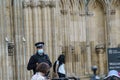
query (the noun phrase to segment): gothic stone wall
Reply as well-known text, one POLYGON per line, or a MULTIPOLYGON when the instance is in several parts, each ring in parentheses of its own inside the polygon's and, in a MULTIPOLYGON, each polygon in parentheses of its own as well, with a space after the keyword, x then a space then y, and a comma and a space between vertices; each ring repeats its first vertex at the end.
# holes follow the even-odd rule
MULTIPOLYGON (((67 76, 76 76, 81 78, 81 80, 88 80, 88 78, 92 75, 91 66, 95 65, 98 66, 97 74, 101 77, 103 77, 107 72, 107 50, 105 49, 112 47, 118 47, 120 44, 120 31, 119 33, 120 27, 120 0, 0 0, 0 64, 1 62, 0 69, 0 80, 30 80, 30 79, 32 75, 32 71, 27 71, 26 66, 27 68, 27 63, 31 55, 35 53, 35 50, 34 43, 40 41, 44 41, 45 43, 45 49, 46 53, 50 56, 51 61, 54 62, 61 53, 64 53, 66 56, 66 63, 65 65, 67 76)), ((51 78, 52 76, 52 68, 51 70, 51 78)))

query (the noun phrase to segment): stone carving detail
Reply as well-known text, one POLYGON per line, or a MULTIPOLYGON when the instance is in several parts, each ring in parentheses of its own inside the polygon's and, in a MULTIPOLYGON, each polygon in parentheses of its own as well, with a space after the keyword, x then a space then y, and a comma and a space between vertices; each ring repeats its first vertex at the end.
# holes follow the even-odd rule
POLYGON ((95 46, 95 49, 96 53, 101 53, 102 50, 102 53, 105 49, 105 45, 103 44, 99 44, 95 46))
POLYGON ((105 11, 105 14, 115 15, 116 11, 117 10, 111 9, 109 11, 105 11))
POLYGON ((36 1, 31 1, 33 0, 29 1, 23 1, 23 8, 32 7, 30 8, 39 7, 43 8, 47 6, 51 7, 55 7, 55 1, 40 1, 42 0, 36 1))
POLYGON ((70 11, 70 14, 72 15, 76 15, 80 12, 74 11, 70 11))
POLYGON ((78 15, 83 16, 87 16, 85 15, 89 16, 93 16, 95 14, 92 12, 88 11, 87 13, 83 12, 78 15))
POLYGON ((65 15, 69 12, 68 11, 67 9, 63 9, 59 11, 61 12, 61 13, 65 15))
POLYGON ((50 1, 49 3, 49 7, 51 7, 51 8, 56 6, 55 3, 55 1, 50 1))
POLYGON ((28 1, 23 1, 23 8, 26 8, 30 6, 30 2, 28 1))
POLYGON ((41 5, 39 6, 42 7, 42 8, 46 6, 46 5, 45 1, 40 1, 41 5))
POLYGON ((37 7, 37 2, 31 1, 30 2, 30 7, 32 8, 37 7))
POLYGON ((9 42, 8 45, 8 52, 9 54, 7 55, 12 56, 13 56, 15 44, 13 42, 9 42))

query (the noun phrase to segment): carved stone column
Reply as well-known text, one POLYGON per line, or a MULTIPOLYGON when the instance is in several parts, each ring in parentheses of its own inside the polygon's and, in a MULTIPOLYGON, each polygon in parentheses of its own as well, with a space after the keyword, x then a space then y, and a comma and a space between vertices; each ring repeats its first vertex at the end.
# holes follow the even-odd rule
POLYGON ((48 29, 48 17, 49 17, 47 13, 50 13, 47 11, 49 11, 47 6, 47 2, 45 1, 41 1, 42 15, 41 14, 42 18, 42 34, 43 40, 45 43, 45 49, 46 53, 50 53, 48 51, 48 42, 49 38, 48 29))
MULTIPOLYGON (((29 47, 28 51, 29 49, 28 53, 29 51, 28 55, 33 55, 34 49, 34 42, 35 44, 34 39, 34 34, 33 36, 34 32, 33 21, 34 23, 33 16, 34 18, 33 13, 33 11, 32 13, 34 6, 35 8, 36 3, 35 5, 33 1, 32 3, 32 0, 30 0, 30 7, 28 7, 28 22, 29 26, 28 27, 28 33, 27 33, 29 37, 27 41, 28 41, 28 49, 29 47)), ((32 73, 31 74, 32 76, 32 73)))
POLYGON ((38 28, 37 32, 38 38, 39 41, 43 41, 43 33, 42 29, 43 31, 42 21, 43 23, 42 18, 42 9, 41 5, 42 7, 42 2, 39 0, 37 3, 38 9, 37 7, 38 16, 37 14, 38 20, 38 27, 36 28, 38 28))
POLYGON ((17 17, 19 16, 20 18, 19 9, 20 11, 19 6, 18 0, 14 0, 14 24, 15 28, 14 26, 15 33, 15 37, 16 49, 16 59, 17 57, 16 66, 16 72, 19 72, 17 75, 16 73, 16 77, 18 77, 15 79, 20 80, 21 79, 20 77, 21 75, 20 74, 20 44, 19 46, 20 42, 20 37, 18 36, 20 36, 19 32, 20 28, 20 22, 19 24, 20 21, 17 17))
POLYGON ((104 74, 104 56, 103 58, 105 50, 105 46, 102 44, 98 44, 100 45, 97 45, 95 49, 97 54, 98 54, 99 58, 98 57, 99 61, 98 59, 99 63, 99 74, 102 75, 104 74))
POLYGON ((1 7, 0 10, 1 8, 0 14, 1 12, 0 17, 0 19, 1 23, 0 21, 1 31, 1 35, 0 33, 1 37, 0 40, 1 40, 0 44, 1 42, 1 56, 0 54, 1 60, 0 59, 1 65, 0 66, 2 67, 0 67, 2 71, 1 74, 1 76, 2 80, 8 79, 9 77, 8 68, 7 64, 8 66, 8 56, 7 45, 9 40, 7 40, 6 41, 6 37, 8 39, 8 35, 6 34, 8 25, 6 24, 8 24, 6 20, 7 20, 6 17, 7 16, 8 17, 6 14, 6 5, 7 7, 5 0, 3 1, 4 0, 0 0, 1 1, 0 6, 1 7), (6 74, 6 78, 5 76, 6 74))
MULTIPOLYGON (((108 34, 107 37, 108 41, 107 39, 108 43, 107 41, 108 47, 116 47, 116 41, 118 40, 115 39, 116 35, 115 33, 114 35, 115 31, 116 28, 114 24, 116 11, 115 9, 112 9, 108 7, 106 8, 106 12, 105 12, 107 24, 106 23, 107 27, 106 25, 107 29, 108 34)), ((109 4, 109 6, 110 6, 110 5, 109 4)))
MULTIPOLYGON (((45 29, 46 31, 45 32, 46 36, 45 34, 46 40, 45 41, 47 46, 46 47, 46 52, 49 56, 52 60, 53 55, 51 54, 53 54, 52 50, 53 44, 52 46, 53 42, 52 44, 53 40, 52 31, 54 27, 53 20, 54 22, 53 18, 54 12, 53 7, 48 6, 50 5, 50 2, 49 1, 45 1, 46 5, 45 9, 46 7, 46 12, 45 13, 47 14, 44 15, 46 24, 45 25, 45 29)), ((54 31, 53 30, 53 32, 54 32, 54 31)))
MULTIPOLYGON (((27 55, 26 58, 27 59, 24 59, 25 62, 23 63, 27 63, 29 58, 29 54, 30 52, 28 47, 29 45, 29 41, 28 43, 29 39, 29 13, 30 1, 28 0, 26 0, 22 2, 23 4, 23 16, 24 24, 25 36, 23 37, 23 41, 25 41, 25 39, 26 37, 26 44, 25 42, 23 44, 24 50, 23 50, 25 55, 27 55)), ((25 80, 30 79, 29 76, 30 78, 30 73, 27 73, 27 70, 24 74, 25 76, 25 80), (26 78, 26 76, 27 76, 27 77, 26 78)), ((23 68, 26 70, 25 68, 27 67, 23 68)), ((25 56, 23 57, 25 58, 25 56)), ((26 66, 26 65, 25 64, 25 66, 26 66)))
MULTIPOLYGON (((59 54, 57 53, 62 53, 62 46, 60 41, 61 41, 60 35, 58 34, 60 34, 60 26, 61 28, 60 21, 60 17, 61 19, 60 15, 60 11, 59 8, 60 10, 59 5, 59 1, 58 0, 54 1, 57 2, 54 4, 57 4, 53 7, 52 8, 52 12, 54 10, 54 15, 51 15, 54 17, 52 17, 54 21, 52 21, 53 28, 52 29, 53 42, 52 43, 55 48, 53 48, 53 53, 55 54, 52 54, 56 57, 53 58, 53 62, 54 61, 58 58, 59 54), (57 37, 59 36, 59 38, 57 37), (55 7, 56 8, 54 8, 54 7, 55 7)), ((53 2, 51 5, 52 7, 53 2)))
POLYGON ((49 23, 50 21, 49 28, 49 34, 52 34, 50 35, 49 36, 51 40, 49 42, 49 55, 53 62, 54 61, 57 59, 54 60, 55 56, 53 59, 53 55, 54 57, 56 53, 59 53, 57 52, 56 51, 58 46, 57 45, 57 39, 56 41, 57 37, 57 32, 56 32, 58 28, 56 28, 58 27, 54 25, 56 25, 55 20, 55 5, 56 7, 55 1, 49 1, 49 4, 48 4, 50 11, 50 16, 49 14, 50 19, 49 23), (54 48, 53 49, 53 47, 54 47, 54 48))
POLYGON ((40 35, 38 35, 41 29, 39 27, 39 23, 38 25, 39 21, 38 11, 39 7, 38 9, 39 5, 38 7, 39 3, 39 1, 38 0, 34 0, 32 1, 31 2, 32 11, 33 21, 33 29, 34 33, 33 31, 34 40, 35 42, 34 43, 39 41, 39 39, 40 35))
MULTIPOLYGON (((0 0, 0 14, 1 12, 0 17, 0 27, 1 25, 0 30, 1 34, 0 35, 0 48, 1 46, 0 50, 0 58, 1 56, 0 61, 0 63, 4 62, 3 59, 4 59, 3 56, 5 54, 1 54, 2 53, 4 53, 4 51, 2 47, 4 47, 4 42, 3 44, 4 38, 3 32, 4 33, 3 27, 4 29, 3 23, 4 19, 3 21, 3 0, 0 0)), ((6 75, 3 74, 3 64, 1 64, 0 67, 1 70, 0 71, 1 76, 0 74, 0 80, 5 80, 2 78, 6 75)))

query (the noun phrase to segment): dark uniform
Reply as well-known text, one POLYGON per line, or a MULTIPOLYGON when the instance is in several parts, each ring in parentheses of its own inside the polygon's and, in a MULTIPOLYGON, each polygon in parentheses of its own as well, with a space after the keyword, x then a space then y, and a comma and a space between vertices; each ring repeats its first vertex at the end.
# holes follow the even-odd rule
POLYGON ((35 54, 32 56, 31 57, 28 64, 27 69, 29 70, 33 70, 34 74, 36 73, 36 65, 37 67, 36 63, 39 63, 44 62, 48 63, 51 68, 52 64, 48 56, 49 55, 43 54, 41 57, 40 55, 36 53, 37 54, 35 54))
MULTIPOLYGON (((50 67, 52 67, 52 64, 47 54, 43 53, 42 55, 39 55, 37 51, 36 54, 33 55, 30 58, 29 62, 28 62, 27 68, 28 70, 33 70, 34 75, 36 73, 36 67, 37 67, 37 64, 36 63, 41 63, 41 62, 45 62, 48 63, 50 67)), ((40 48, 41 47, 42 48, 43 45, 45 44, 43 42, 39 42, 35 44, 35 45, 37 48, 40 48), (41 44, 43 44, 42 47, 41 44), (40 44, 40 45, 39 44, 40 44)))

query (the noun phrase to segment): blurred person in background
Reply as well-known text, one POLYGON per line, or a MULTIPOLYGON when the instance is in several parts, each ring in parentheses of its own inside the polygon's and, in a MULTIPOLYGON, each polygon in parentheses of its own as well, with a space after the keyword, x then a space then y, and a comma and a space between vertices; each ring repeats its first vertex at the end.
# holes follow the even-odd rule
POLYGON ((32 76, 31 80, 48 80, 45 75, 46 74, 47 74, 50 68, 48 64, 44 62, 42 62, 38 64, 36 68, 36 73, 32 76))
POLYGON ((111 70, 107 73, 109 74, 103 79, 106 80, 120 80, 120 77, 117 70, 111 70))

